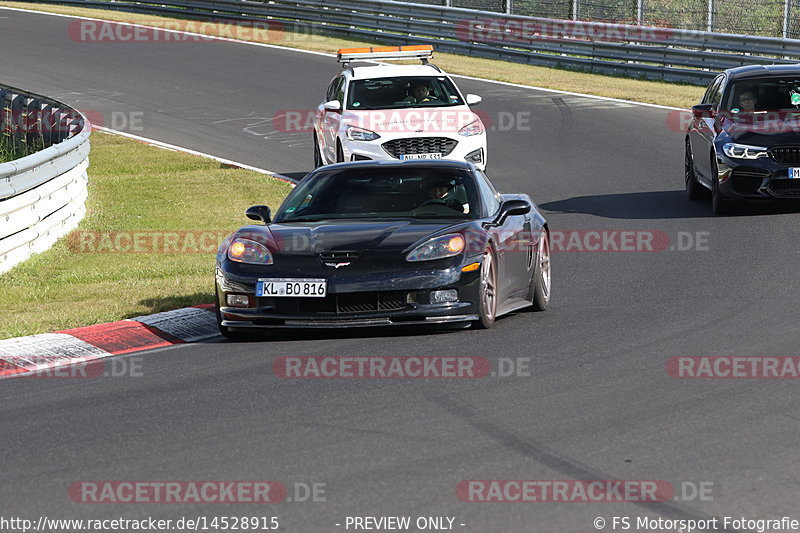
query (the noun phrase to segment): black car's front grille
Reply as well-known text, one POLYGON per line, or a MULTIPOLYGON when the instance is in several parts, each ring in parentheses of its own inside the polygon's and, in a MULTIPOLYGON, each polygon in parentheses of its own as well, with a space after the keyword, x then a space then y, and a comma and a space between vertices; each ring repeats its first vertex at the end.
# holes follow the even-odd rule
POLYGON ((449 155, 457 145, 457 141, 444 137, 419 137, 417 138, 407 138, 397 139, 383 143, 383 148, 392 156, 399 159, 400 155, 436 153, 440 153, 444 156, 449 155))
POLYGON ((360 253, 356 251, 330 251, 326 252, 323 252, 319 254, 321 261, 329 266, 335 266, 336 264, 351 263, 357 260, 360 255, 360 253))
POLYGON ((370 292, 335 294, 330 294, 323 298, 274 298, 274 308, 277 313, 291 315, 338 314, 366 313, 371 312, 401 310, 407 306, 407 291, 381 291, 379 292, 370 292))
POLYGON ((773 159, 779 163, 788 165, 793 164, 800 164, 800 147, 790 146, 784 146, 780 147, 772 147, 769 151, 773 159))
POLYGON ((770 191, 779 196, 800 196, 800 180, 796 179, 774 179, 769 182, 768 187, 770 191))

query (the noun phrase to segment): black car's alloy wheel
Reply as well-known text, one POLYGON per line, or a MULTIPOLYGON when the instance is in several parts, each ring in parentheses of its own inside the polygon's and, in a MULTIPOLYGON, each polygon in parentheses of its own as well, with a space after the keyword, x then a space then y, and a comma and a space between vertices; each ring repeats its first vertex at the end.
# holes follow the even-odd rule
POLYGON ((533 304, 532 309, 535 311, 543 311, 547 309, 549 304, 551 292, 551 267, 550 254, 549 235, 547 230, 543 228, 539 246, 539 252, 536 259, 536 264, 533 273, 529 295, 529 299, 533 304))
POLYGON ((496 263, 493 251, 488 248, 483 255, 480 274, 479 301, 479 319, 474 323, 477 328, 484 329, 488 329, 494 324, 496 316, 497 306, 497 276, 496 263))

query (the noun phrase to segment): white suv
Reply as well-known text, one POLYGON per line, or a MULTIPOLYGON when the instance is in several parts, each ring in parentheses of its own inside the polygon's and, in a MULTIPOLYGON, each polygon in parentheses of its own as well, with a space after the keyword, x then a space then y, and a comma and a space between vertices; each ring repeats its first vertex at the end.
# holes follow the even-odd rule
POLYGON ((481 102, 480 96, 469 94, 464 96, 446 73, 436 66, 427 62, 433 51, 432 46, 404 46, 396 47, 341 49, 337 58, 344 68, 330 83, 324 101, 317 107, 314 130, 314 167, 337 162, 367 160, 448 159, 467 161, 484 171, 486 164, 486 132, 483 121, 469 108, 481 102), (386 65, 350 67, 348 62, 405 59, 422 59, 421 65, 386 65))

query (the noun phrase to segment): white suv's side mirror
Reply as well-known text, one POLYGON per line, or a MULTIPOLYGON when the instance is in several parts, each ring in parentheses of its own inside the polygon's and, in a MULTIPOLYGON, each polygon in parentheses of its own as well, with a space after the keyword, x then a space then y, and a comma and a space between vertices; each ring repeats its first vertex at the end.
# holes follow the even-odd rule
POLYGON ((466 97, 466 102, 468 106, 472 106, 477 105, 482 102, 482 97, 478 95, 472 94, 467 94, 466 97))
POLYGON ((341 110, 341 103, 337 100, 330 100, 332 101, 325 102, 323 105, 324 109, 331 111, 337 111, 341 110))

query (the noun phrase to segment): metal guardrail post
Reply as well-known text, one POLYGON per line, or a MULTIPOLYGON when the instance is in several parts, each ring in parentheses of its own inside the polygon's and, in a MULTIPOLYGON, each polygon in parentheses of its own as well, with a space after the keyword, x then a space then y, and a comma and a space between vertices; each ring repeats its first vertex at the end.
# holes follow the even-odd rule
POLYGON ((637 0, 637 25, 641 25, 643 20, 643 18, 644 0, 637 0))
POLYGON ((783 26, 782 35, 784 39, 789 37, 789 28, 790 6, 791 0, 785 0, 784 3, 783 26))
POLYGON ((714 0, 708 0, 707 11, 707 19, 706 32, 713 32, 714 16, 714 7, 715 5, 714 0))
POLYGON ((513 0, 506 0, 505 5, 505 13, 509 15, 513 13, 513 0))
POLYGON ((573 0, 572 7, 572 20, 578 20, 579 12, 579 6, 580 8, 579 0, 573 0))

